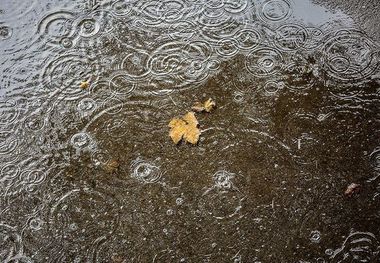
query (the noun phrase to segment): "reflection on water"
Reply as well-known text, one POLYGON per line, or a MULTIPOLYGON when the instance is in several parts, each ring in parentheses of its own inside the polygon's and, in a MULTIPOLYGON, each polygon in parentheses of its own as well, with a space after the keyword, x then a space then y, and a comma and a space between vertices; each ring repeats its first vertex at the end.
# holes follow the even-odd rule
POLYGON ((379 46, 344 13, 330 11, 303 0, 167 0, 163 1, 111 0, 44 0, 18 1, 2 1, 0 11, 0 262, 357 262, 377 262, 380 257, 379 205, 380 189, 379 46), (210 97, 217 101, 218 107, 212 114, 199 115, 202 133, 199 146, 174 146, 168 136, 168 120, 181 115, 196 101, 203 101, 210 97), (351 197, 344 196, 345 188, 352 183, 361 184, 361 192, 351 197), (82 81, 89 81, 88 89, 79 88, 82 81))

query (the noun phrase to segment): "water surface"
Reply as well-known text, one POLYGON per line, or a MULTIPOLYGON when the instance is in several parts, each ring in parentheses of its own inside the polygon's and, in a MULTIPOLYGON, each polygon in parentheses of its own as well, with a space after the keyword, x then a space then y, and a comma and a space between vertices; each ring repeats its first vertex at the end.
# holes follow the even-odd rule
POLYGON ((332 11, 304 0, 166 0, 162 1, 112 0, 0 0, 0 262, 289 262, 378 262, 380 255, 380 132, 379 45, 348 16, 339 10, 332 11), (185 114, 194 102, 213 98, 218 106, 214 113, 198 115, 202 135, 198 145, 174 145, 168 136, 170 119, 185 114), (343 193, 351 183, 361 184, 360 192, 348 197, 343 193), (89 80, 88 89, 80 89, 80 83, 89 80), (109 166, 116 162, 120 165, 116 170, 109 166))

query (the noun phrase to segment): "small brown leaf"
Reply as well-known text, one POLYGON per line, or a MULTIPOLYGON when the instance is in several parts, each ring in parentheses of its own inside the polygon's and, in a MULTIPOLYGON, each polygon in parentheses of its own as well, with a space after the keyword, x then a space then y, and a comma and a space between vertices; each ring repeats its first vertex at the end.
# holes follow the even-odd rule
POLYGON ((193 112, 188 112, 182 119, 176 118, 174 118, 170 121, 168 126, 171 128, 169 135, 172 139, 175 144, 177 144, 183 139, 187 142, 192 144, 196 144, 198 142, 200 134, 200 130, 198 128, 198 122, 193 112))
POLYGON ((205 102, 204 103, 196 102, 192 108, 193 111, 196 112, 200 113, 201 112, 210 112, 216 107, 216 103, 210 98, 205 102))
POLYGON ((347 187, 347 188, 344 193, 345 195, 350 197, 354 194, 359 192, 361 187, 361 185, 360 184, 352 183, 347 187))
POLYGON ((118 161, 114 159, 108 161, 103 165, 103 169, 108 173, 112 173, 116 172, 119 168, 120 165, 118 161))
POLYGON ((210 98, 204 103, 205 110, 206 112, 210 112, 216 107, 216 103, 210 98))

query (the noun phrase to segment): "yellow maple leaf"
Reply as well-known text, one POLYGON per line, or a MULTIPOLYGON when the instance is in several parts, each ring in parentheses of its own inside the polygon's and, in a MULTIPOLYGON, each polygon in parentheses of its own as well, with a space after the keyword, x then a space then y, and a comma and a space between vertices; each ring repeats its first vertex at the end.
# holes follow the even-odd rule
POLYGON ((170 121, 168 126, 171 128, 169 135, 172 139, 175 144, 177 144, 183 139, 187 142, 192 143, 190 144, 195 144, 198 142, 200 134, 200 130, 198 128, 198 122, 193 112, 188 112, 182 119, 176 118, 174 118, 170 121))
POLYGON ((181 141, 183 136, 186 131, 186 122, 180 119, 175 118, 170 121, 169 126, 171 129, 169 133, 169 135, 172 139, 175 144, 177 144, 181 141))
POLYGON ((80 88, 83 89, 87 89, 89 86, 89 81, 82 81, 80 84, 80 88))
POLYGON ((183 136, 184 140, 190 143, 196 145, 199 140, 200 135, 201 133, 199 129, 195 126, 191 126, 193 127, 188 127, 186 131, 183 136))
POLYGON ((196 102, 192 108, 193 111, 196 112, 210 112, 216 107, 216 103, 210 97, 208 100, 203 103, 197 102, 196 102))
POLYGON ((194 113, 193 112, 189 112, 185 115, 184 115, 183 119, 188 125, 193 126, 197 126, 199 124, 196 118, 194 113))

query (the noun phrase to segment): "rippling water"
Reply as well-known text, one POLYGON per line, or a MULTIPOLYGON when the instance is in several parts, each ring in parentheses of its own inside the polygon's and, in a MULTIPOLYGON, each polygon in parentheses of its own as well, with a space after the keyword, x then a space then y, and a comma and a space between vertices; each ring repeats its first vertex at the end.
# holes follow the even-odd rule
POLYGON ((372 39, 347 15, 339 11, 332 12, 304 0, 39 0, 0 0, 0 262, 289 262, 377 262, 380 258, 380 97, 379 44, 372 39), (219 106, 212 114, 199 115, 202 133, 198 146, 174 145, 169 138, 167 124, 172 117, 183 115, 196 102, 212 97, 219 106), (349 198, 343 194, 350 183, 361 184, 360 192, 349 198), (79 87, 81 81, 90 81, 87 90, 79 87))

